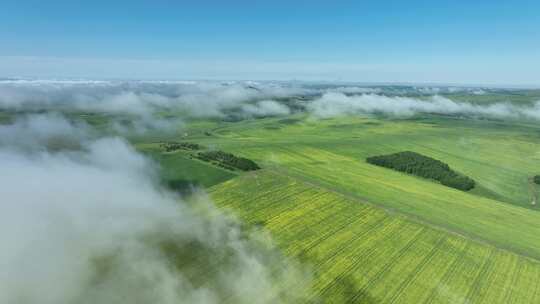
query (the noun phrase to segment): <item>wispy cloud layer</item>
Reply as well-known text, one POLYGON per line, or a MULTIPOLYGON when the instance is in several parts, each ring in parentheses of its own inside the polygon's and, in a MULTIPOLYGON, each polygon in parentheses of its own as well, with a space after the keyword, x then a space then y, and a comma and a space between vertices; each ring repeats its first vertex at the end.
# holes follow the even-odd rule
POLYGON ((274 303, 303 297, 302 293, 289 286, 309 279, 301 269, 274 250, 270 239, 261 232, 248 233, 231 217, 214 208, 210 200, 201 193, 188 203, 159 185, 157 165, 137 152, 125 141, 119 138, 96 138, 87 125, 72 122, 57 114, 39 114, 25 116, 7 125, 0 125, 0 197, 0 303, 42 304, 149 303, 165 304, 180 303, 222 303, 225 298, 237 303, 274 303), (68 140, 74 144, 68 148, 57 145, 55 149, 49 149, 50 143, 68 140))
POLYGON ((457 102, 441 96, 435 95, 426 99, 422 99, 405 97, 390 97, 382 95, 370 94, 365 94, 352 96, 348 96, 341 93, 326 93, 321 97, 308 104, 308 108, 315 116, 322 117, 329 117, 350 114, 364 114, 377 113, 398 116, 409 116, 420 113, 456 114, 485 117, 518 119, 522 118, 529 119, 540 119, 540 101, 530 106, 518 106, 510 103, 474 104, 463 102, 457 102))
POLYGON ((196 116, 221 116, 223 110, 241 106, 250 101, 264 100, 306 93, 308 89, 269 83, 264 84, 252 82, 195 82, 139 81, 119 82, 97 81, 50 81, 6 80, 0 82, 0 107, 4 108, 21 109, 57 108, 70 110, 93 111, 100 111, 110 113, 124 113, 142 116, 160 109, 168 109, 181 110, 196 116))
POLYGON ((244 118, 288 115, 293 112, 304 110, 320 117, 348 114, 373 113, 382 113, 401 116, 419 113, 435 113, 477 116, 481 117, 539 119, 539 104, 518 105, 506 102, 475 104, 458 101, 444 97, 455 93, 473 95, 485 95, 491 93, 493 89, 469 87, 424 87, 406 86, 372 87, 352 85, 323 84, 319 85, 291 82, 265 82, 243 81, 224 82, 212 81, 116 81, 60 80, 0 80, 0 109, 35 111, 90 112, 129 117, 112 122, 112 129, 122 134, 131 133, 141 134, 149 130, 176 131, 182 126, 182 118, 204 117, 223 118, 230 116, 244 118), (283 101, 297 98, 302 97, 292 103, 283 101), (173 115, 161 115, 167 113, 173 115))
POLYGON ((5 147, 13 149, 33 150, 34 149, 46 148, 53 144, 61 147, 72 146, 77 146, 82 142, 90 138, 92 131, 89 126, 81 122, 74 122, 70 121, 60 114, 50 113, 42 114, 31 114, 18 117, 11 124, 0 125, 0 147, 5 147))

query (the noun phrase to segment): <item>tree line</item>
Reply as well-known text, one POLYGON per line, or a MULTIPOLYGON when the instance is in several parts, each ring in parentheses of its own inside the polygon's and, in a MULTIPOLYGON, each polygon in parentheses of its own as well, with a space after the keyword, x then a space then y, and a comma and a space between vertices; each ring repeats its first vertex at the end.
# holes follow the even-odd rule
POLYGON ((219 166, 229 170, 234 170, 236 169, 244 171, 251 171, 260 169, 260 167, 253 161, 249 159, 241 157, 238 157, 230 153, 222 152, 224 151, 210 151, 200 152, 195 155, 198 158, 204 161, 211 162, 219 166))
POLYGON ((167 152, 171 152, 179 150, 185 150, 192 151, 201 150, 203 147, 200 145, 195 143, 185 142, 165 142, 160 144, 160 147, 167 152))
POLYGON ((460 174, 454 171, 445 163, 427 156, 411 151, 405 151, 392 154, 368 157, 366 161, 371 164, 388 168, 421 177, 435 180, 446 186, 465 191, 470 190, 475 187, 475 181, 468 177, 460 174))
POLYGON ((238 157, 232 154, 217 150, 213 151, 199 151, 205 149, 204 147, 196 143, 186 142, 164 142, 160 144, 160 148, 166 152, 172 152, 180 150, 190 151, 188 154, 191 159, 193 157, 213 164, 226 169, 234 171, 234 170, 251 171, 261 169, 254 161, 242 157, 238 157))

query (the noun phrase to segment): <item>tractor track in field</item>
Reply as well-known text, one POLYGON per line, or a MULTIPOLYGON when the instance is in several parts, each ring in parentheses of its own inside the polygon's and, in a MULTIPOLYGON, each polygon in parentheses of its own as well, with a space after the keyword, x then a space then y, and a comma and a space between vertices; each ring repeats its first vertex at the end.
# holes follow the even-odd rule
MULTIPOLYGON (((513 286, 517 286, 517 282, 523 269, 525 268, 524 262, 523 260, 520 260, 516 261, 517 265, 514 269, 513 274, 511 280, 511 285, 513 286)), ((506 293, 504 302, 507 303, 513 303, 512 298, 514 293, 514 289, 510 288, 506 293)))
MULTIPOLYGON (((482 282, 486 287, 478 286, 476 291, 477 295, 473 298, 475 302, 485 302, 487 296, 488 296, 486 292, 482 293, 478 291, 481 289, 485 289, 494 288, 491 286, 496 286, 492 283, 499 281, 501 293, 498 298, 506 299, 511 288, 505 288, 506 286, 510 286, 513 280, 512 274, 519 269, 515 264, 520 260, 518 259, 501 264, 503 265, 502 267, 500 262, 502 260, 496 257, 495 258, 495 262, 493 262, 489 271, 488 278, 482 282), (497 276, 500 276, 501 272, 505 274, 501 280, 497 280, 497 276), (498 267, 501 271, 496 271, 498 267)), ((509 303, 507 300, 502 303, 509 303)))
MULTIPOLYGON (((456 272, 460 264, 464 262, 463 256, 465 257, 471 245, 471 242, 466 242, 460 252, 456 256, 452 263, 441 278, 438 285, 444 284, 443 285, 450 281, 456 272)), ((432 303, 432 302, 436 297, 438 292, 438 288, 434 288, 427 298, 423 301, 427 304, 432 303)))
MULTIPOLYGON (((320 261, 322 262, 317 265, 326 265, 333 262, 336 257, 355 245, 357 241, 364 242, 364 237, 365 237, 373 233, 377 233, 383 227, 391 224, 392 222, 391 220, 383 221, 377 221, 371 225, 370 225, 368 229, 356 235, 351 239, 345 242, 341 242, 337 248, 328 256, 323 257, 326 259, 320 261)), ((354 255, 354 251, 348 254, 348 256, 354 255)))
MULTIPOLYGON (((371 258, 373 255, 377 254, 381 247, 379 245, 385 242, 385 241, 392 240, 397 237, 398 234, 394 233, 394 234, 385 235, 382 237, 374 239, 372 245, 368 247, 360 246, 360 250, 356 251, 352 251, 346 255, 348 258, 355 257, 354 261, 347 270, 340 274, 319 291, 320 294, 324 294, 341 282, 344 278, 357 271, 358 267, 367 259, 371 258)), ((401 228, 408 225, 407 223, 400 223, 403 226, 391 227, 391 231, 401 228)), ((332 257, 326 260, 321 264, 326 264, 331 262, 332 257)), ((353 246, 357 240, 353 240, 347 247, 353 246)), ((388 223, 387 226, 392 224, 388 223)), ((382 228, 381 226, 376 228, 382 228)))
POLYGON ((387 263, 383 265, 381 269, 371 277, 367 283, 363 287, 359 289, 356 293, 350 300, 352 303, 356 303, 358 301, 363 300, 363 298, 370 289, 376 284, 381 281, 379 280, 390 271, 409 250, 409 249, 413 247, 417 240, 421 239, 421 238, 427 231, 425 227, 421 227, 408 242, 389 258, 387 263))
MULTIPOLYGON (((540 283, 537 283, 535 287, 535 291, 534 292, 533 297, 537 297, 537 295, 540 295, 540 283)), ((540 282, 540 273, 539 271, 538 278, 537 282, 540 282)))
POLYGON ((496 255, 496 248, 492 248, 488 255, 484 261, 480 271, 476 276, 474 281, 471 283, 470 288, 465 297, 465 299, 471 301, 479 294, 481 285, 485 283, 490 281, 491 277, 491 271, 494 266, 495 261, 493 260, 496 255))
MULTIPOLYGON (((354 218, 351 216, 345 219, 347 220, 335 226, 330 225, 328 229, 323 231, 316 237, 312 240, 310 240, 309 244, 301 248, 301 252, 308 252, 329 238, 351 226, 363 220, 363 218, 361 217, 354 218)), ((328 214, 320 219, 316 222, 311 225, 318 226, 325 222, 330 218, 334 217, 337 212, 328 214)), ((313 227, 306 227, 297 232, 302 235, 313 227)), ((289 227, 288 225, 283 228, 288 229, 289 227)))
POLYGON ((404 281, 402 282, 389 300, 389 303, 396 303, 396 301, 406 288, 411 285, 418 275, 420 273, 425 269, 428 264, 432 261, 434 256, 440 251, 440 247, 448 240, 448 236, 441 236, 440 238, 433 247, 428 254, 424 256, 420 263, 416 265, 416 266, 412 272, 408 274, 404 281))
MULTIPOLYGON (((279 219, 285 213, 289 211, 299 207, 298 205, 292 205, 294 206, 289 206, 289 207, 266 219, 266 222, 271 222, 271 221, 279 219)), ((314 208, 304 213, 305 216, 309 216, 313 213, 322 212, 324 212, 332 208, 331 204, 318 209, 314 208)), ((291 227, 297 224, 297 221, 293 220, 288 220, 284 225, 279 228, 279 230, 287 230, 291 227)), ((310 198, 305 198, 301 200, 301 204, 304 204, 310 201, 314 197, 308 197, 310 198)))
MULTIPOLYGON (((307 252, 312 250, 317 246, 330 238, 343 231, 347 228, 362 222, 362 225, 368 225, 371 223, 367 221, 366 222, 364 217, 358 217, 350 221, 344 222, 327 230, 316 239, 309 243, 309 245, 302 249, 307 252)), ((369 227, 370 231, 380 224, 382 219, 376 219, 369 227)), ((351 242, 357 239, 356 238, 352 238, 351 242)), ((324 222, 325 221, 319 221, 317 224, 324 222)))

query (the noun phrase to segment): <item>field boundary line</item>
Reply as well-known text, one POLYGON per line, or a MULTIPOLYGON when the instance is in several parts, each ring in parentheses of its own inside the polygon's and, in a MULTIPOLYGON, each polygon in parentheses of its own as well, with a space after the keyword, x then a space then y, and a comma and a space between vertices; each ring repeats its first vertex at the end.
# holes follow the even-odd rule
MULTIPOLYGON (((379 204, 372 202, 371 200, 356 194, 346 191, 331 188, 321 183, 315 181, 308 177, 291 174, 287 169, 279 169, 275 168, 264 169, 275 174, 298 180, 314 187, 319 187, 347 198, 353 201, 364 204, 383 210, 389 214, 399 214, 407 219, 435 230, 452 234, 459 237, 493 247, 506 252, 512 253, 540 264, 540 256, 531 255, 516 249, 501 246, 499 243, 481 238, 477 236, 464 231, 434 223, 418 216, 379 204)), ((531 209, 523 208, 529 210, 531 209)))

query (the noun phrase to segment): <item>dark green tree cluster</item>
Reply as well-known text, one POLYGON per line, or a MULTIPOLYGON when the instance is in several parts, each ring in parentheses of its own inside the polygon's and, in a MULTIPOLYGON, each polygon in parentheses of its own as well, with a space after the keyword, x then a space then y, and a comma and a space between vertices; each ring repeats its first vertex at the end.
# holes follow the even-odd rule
POLYGON ((167 152, 171 152, 179 150, 184 150, 193 151, 202 149, 203 148, 199 144, 186 142, 165 142, 160 145, 161 148, 167 152))
POLYGON ((217 165, 230 170, 234 170, 236 169, 244 171, 249 171, 261 169, 256 163, 249 159, 235 156, 235 155, 221 151, 208 151, 206 152, 200 152, 196 154, 196 157, 200 159, 205 161, 214 163, 217 165))
POLYGON ((436 180, 442 184, 450 187, 465 191, 472 189, 475 185, 475 181, 468 177, 460 174, 452 170, 447 164, 435 159, 420 154, 415 152, 406 151, 393 154, 376 156, 370 157, 366 159, 368 163, 392 169, 425 178, 436 180))
POLYGON ((533 178, 534 183, 539 184, 540 184, 540 175, 535 175, 533 178))

